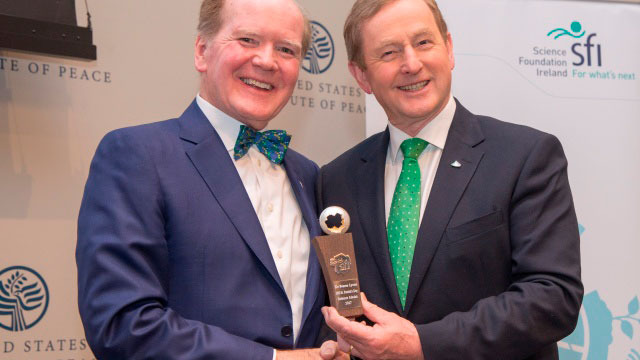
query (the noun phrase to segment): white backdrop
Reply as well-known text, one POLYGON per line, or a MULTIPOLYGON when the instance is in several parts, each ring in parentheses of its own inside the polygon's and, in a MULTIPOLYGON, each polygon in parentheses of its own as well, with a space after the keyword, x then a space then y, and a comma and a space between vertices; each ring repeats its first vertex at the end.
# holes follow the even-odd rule
MULTIPOLYGON (((561 358, 565 360, 640 359, 640 315, 638 303, 640 292, 640 146, 640 41, 640 5, 569 1, 477 0, 441 1, 439 3, 452 33, 456 63, 452 93, 472 112, 531 126, 558 136, 564 147, 569 163, 569 175, 581 231, 582 276, 585 287, 585 299, 578 328, 570 337, 559 343, 561 358), (565 29, 569 34, 553 39, 562 30, 546 35, 556 29, 565 29), (572 22, 580 23, 580 31, 573 33, 571 27, 572 22), (591 66, 588 66, 587 48, 591 53, 591 66), (595 34, 589 41, 593 46, 585 46, 590 34, 595 34)), ((386 117, 373 97, 367 96, 367 135, 384 129, 386 117)))

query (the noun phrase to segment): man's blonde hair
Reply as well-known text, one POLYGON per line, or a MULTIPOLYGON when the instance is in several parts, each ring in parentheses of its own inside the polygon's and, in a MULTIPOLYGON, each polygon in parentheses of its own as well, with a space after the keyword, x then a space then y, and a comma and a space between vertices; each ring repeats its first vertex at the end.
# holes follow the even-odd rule
MULTIPOLYGON (((199 16, 199 21, 197 29, 200 36, 206 39, 209 39, 217 34, 223 24, 223 16, 222 11, 226 0, 203 0, 201 4, 199 16)), ((303 8, 295 1, 294 2, 300 10, 304 21, 303 29, 302 48, 301 58, 303 59, 309 47, 311 39, 311 24, 303 8)))

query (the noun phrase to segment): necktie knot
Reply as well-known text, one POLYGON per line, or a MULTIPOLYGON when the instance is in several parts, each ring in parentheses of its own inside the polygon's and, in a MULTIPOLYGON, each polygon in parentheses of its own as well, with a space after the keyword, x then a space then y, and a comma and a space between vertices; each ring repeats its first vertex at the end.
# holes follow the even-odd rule
POLYGON ((428 142, 422 139, 418 138, 410 138, 403 141, 400 147, 403 154, 405 158, 408 158, 416 160, 423 151, 427 146, 428 142))
POLYGON ((237 160, 246 154, 251 145, 255 144, 259 151, 272 162, 276 164, 282 163, 291 138, 284 130, 271 130, 260 132, 244 125, 241 125, 239 134, 234 147, 234 159, 237 160))

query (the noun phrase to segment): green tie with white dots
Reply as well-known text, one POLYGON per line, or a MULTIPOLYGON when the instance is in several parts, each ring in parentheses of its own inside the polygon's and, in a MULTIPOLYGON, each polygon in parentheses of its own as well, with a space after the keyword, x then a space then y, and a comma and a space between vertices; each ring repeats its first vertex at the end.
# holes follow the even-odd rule
POLYGON ((411 138, 402 142, 400 148, 404 156, 401 172, 393 195, 387 228, 390 256, 394 272, 397 288, 403 309, 405 305, 410 274, 419 224, 421 196, 421 174, 417 158, 427 146, 428 142, 418 138, 411 138))

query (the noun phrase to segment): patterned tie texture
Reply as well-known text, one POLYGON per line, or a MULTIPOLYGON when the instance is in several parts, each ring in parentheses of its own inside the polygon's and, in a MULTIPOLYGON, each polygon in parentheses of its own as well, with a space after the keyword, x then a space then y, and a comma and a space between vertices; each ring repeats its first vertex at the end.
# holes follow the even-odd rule
POLYGON ((288 147, 291 137, 283 130, 271 130, 260 132, 254 130, 244 125, 241 125, 239 134, 234 147, 234 159, 238 160, 247 153, 251 145, 255 144, 259 151, 266 156, 269 160, 275 164, 281 164, 288 147))
POLYGON ((428 142, 418 138, 411 138, 404 141, 400 147, 404 155, 402 169, 393 195, 387 228, 390 256, 394 272, 397 287, 403 310, 405 305, 409 280, 419 223, 421 196, 421 174, 417 158, 427 146, 428 142))

